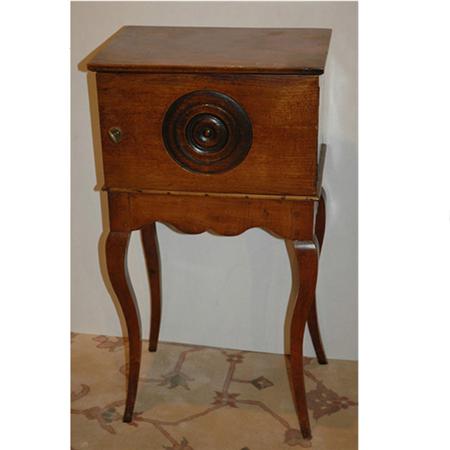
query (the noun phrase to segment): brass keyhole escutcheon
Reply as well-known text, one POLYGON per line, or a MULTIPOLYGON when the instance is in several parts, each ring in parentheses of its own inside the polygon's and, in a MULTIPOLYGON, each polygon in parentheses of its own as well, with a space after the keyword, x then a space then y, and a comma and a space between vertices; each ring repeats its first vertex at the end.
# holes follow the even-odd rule
POLYGON ((122 132, 120 128, 118 127, 113 127, 109 129, 108 132, 109 137, 113 143, 117 144, 121 141, 122 137, 122 132))

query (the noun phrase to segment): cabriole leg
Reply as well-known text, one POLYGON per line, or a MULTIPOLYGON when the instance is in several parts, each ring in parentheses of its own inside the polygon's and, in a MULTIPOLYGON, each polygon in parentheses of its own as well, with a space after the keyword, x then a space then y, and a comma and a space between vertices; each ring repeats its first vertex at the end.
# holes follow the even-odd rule
MULTIPOLYGON (((328 363, 321 337, 318 319, 317 310, 316 295, 314 295, 314 299, 310 311, 308 319, 308 328, 318 361, 321 364, 326 364, 328 363)), ((326 223, 326 200, 325 191, 322 189, 321 195, 318 206, 315 227, 315 234, 317 238, 319 248, 319 252, 322 248, 326 223)))
POLYGON ((306 400, 303 359, 303 341, 306 324, 312 304, 314 300, 318 268, 318 245, 317 241, 294 241, 295 254, 298 262, 299 278, 299 287, 295 303, 290 332, 292 384, 293 382, 295 401, 301 432, 305 439, 311 439, 311 431, 306 400))
POLYGON ((128 366, 129 366, 127 395, 125 411, 123 419, 124 422, 131 422, 133 413, 137 390, 141 356, 141 336, 139 316, 128 274, 126 259, 130 235, 129 231, 122 232, 112 231, 108 235, 106 242, 106 259, 108 272, 111 283, 115 293, 118 298, 126 323, 129 341, 129 351, 128 366))
POLYGON ((150 338, 149 336, 149 352, 156 352, 160 328, 161 316, 161 304, 160 261, 159 248, 157 239, 156 226, 155 222, 145 226, 141 230, 141 235, 150 287, 151 303, 150 338))

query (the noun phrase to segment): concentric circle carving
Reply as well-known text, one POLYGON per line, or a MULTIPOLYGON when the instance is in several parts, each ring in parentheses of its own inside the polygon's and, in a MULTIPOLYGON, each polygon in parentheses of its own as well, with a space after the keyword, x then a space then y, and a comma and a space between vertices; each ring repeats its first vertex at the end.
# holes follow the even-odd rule
POLYGON ((222 93, 214 91, 194 91, 179 98, 170 106, 164 118, 162 131, 165 147, 173 159, 180 165, 191 172, 209 174, 225 172, 235 167, 244 160, 252 144, 252 128, 250 120, 244 109, 232 98, 222 93))

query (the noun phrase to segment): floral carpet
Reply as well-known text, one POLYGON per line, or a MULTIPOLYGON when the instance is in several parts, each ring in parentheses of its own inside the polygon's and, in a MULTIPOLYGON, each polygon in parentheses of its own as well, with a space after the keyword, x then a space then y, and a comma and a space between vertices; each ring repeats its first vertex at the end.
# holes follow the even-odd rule
POLYGON ((99 450, 284 450, 296 448, 308 448, 324 450, 352 450, 357 448, 357 362, 330 360, 328 365, 319 365, 315 359, 305 358, 305 372, 308 404, 313 436, 311 441, 303 440, 299 432, 288 375, 289 365, 287 358, 281 355, 232 350, 160 342, 156 354, 144 350, 133 423, 126 424, 121 421, 125 400, 126 374, 124 338, 72 333, 72 450, 92 449, 99 450))

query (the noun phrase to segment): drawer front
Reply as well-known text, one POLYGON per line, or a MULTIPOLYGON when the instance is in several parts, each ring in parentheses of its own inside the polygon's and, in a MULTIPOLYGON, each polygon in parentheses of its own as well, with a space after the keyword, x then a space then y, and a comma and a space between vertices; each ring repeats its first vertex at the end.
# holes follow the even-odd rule
POLYGON ((317 134, 319 89, 317 77, 256 75, 222 75, 97 73, 97 82, 105 182, 106 188, 223 193, 283 195, 314 195, 317 175, 317 134))

